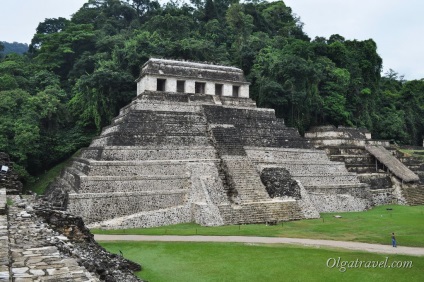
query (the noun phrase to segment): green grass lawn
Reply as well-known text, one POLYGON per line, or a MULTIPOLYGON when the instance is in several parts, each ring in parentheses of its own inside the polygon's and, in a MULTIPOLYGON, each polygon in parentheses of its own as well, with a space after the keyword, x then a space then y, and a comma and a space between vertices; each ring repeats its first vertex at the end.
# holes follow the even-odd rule
POLYGON ((263 282, 288 281, 424 281, 424 257, 415 257, 395 255, 383 255, 332 249, 308 248, 286 245, 272 245, 229 243, 145 242, 100 242, 109 252, 118 253, 120 249, 125 257, 142 265, 143 270, 137 273, 138 277, 152 282, 169 281, 175 282, 182 281, 193 281, 197 282, 208 281, 259 281, 263 282), (330 266, 339 258, 344 261, 384 261, 388 256, 388 266, 394 261, 412 261, 412 268, 366 268, 364 263, 363 268, 348 268, 342 273, 338 267, 331 268, 326 266, 329 259, 330 266))
POLYGON ((322 219, 305 220, 286 222, 273 226, 267 226, 264 224, 258 224, 235 226, 204 227, 194 224, 183 224, 153 228, 126 229, 120 230, 90 230, 94 233, 101 234, 134 234, 157 235, 230 235, 281 237, 322 239, 365 242, 383 244, 391 244, 390 237, 391 232, 395 232, 399 245, 408 246, 417 246, 424 247, 424 206, 407 206, 391 205, 389 206, 380 206, 368 211, 358 212, 334 213, 325 213, 321 214, 322 219), (343 218, 335 218, 334 215, 341 215, 343 218), (386 210, 389 208, 393 210, 386 210))

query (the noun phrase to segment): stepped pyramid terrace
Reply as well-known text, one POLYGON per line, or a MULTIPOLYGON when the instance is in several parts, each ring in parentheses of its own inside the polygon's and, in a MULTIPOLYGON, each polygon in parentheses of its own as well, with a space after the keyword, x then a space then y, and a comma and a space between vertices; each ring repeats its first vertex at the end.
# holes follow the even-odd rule
MULTIPOLYGON (((344 162, 348 172, 356 172, 361 182, 369 184, 370 188, 370 199, 373 205, 379 205, 396 203, 400 204, 417 205, 424 205, 424 164, 422 160, 415 157, 406 155, 385 140, 372 140, 370 132, 356 128, 327 126, 316 127, 305 133, 305 137, 309 139, 314 147, 325 150, 331 161, 344 162)), ((417 148, 421 151, 423 148, 417 148)))
POLYGON ((310 141, 300 136, 297 130, 286 126, 282 120, 276 118, 274 110, 255 107, 255 102, 249 98, 249 84, 239 68, 174 60, 151 59, 142 66, 140 76, 137 82, 137 95, 130 104, 121 109, 119 115, 72 162, 50 188, 47 194, 51 201, 72 213, 81 216, 90 227, 115 228, 146 227, 192 222, 207 226, 218 225, 274 222, 319 217, 319 212, 340 211, 359 211, 369 208, 373 203, 369 184, 361 182, 356 172, 348 171, 343 161, 331 161, 324 150, 316 150, 310 141))

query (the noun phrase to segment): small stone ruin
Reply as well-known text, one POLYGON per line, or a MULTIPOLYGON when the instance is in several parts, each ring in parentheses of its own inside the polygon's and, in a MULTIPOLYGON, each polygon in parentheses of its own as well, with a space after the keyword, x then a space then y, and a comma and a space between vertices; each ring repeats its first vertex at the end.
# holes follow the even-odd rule
POLYGON ((10 195, 14 194, 16 195, 22 193, 23 184, 19 181, 19 176, 17 172, 13 169, 14 167, 14 163, 10 160, 9 155, 3 152, 0 152, 0 186, 6 189, 8 194, 10 195))
MULTIPOLYGON (((304 135, 318 149, 324 150, 332 161, 343 162, 349 172, 357 173, 358 177, 361 182, 369 185, 370 189, 370 201, 373 206, 378 205, 398 203, 396 204, 420 205, 424 204, 424 164, 422 160, 403 154, 396 146, 392 146, 387 140, 375 140, 371 139, 371 133, 366 130, 341 126, 337 128, 333 126, 319 126, 312 129, 304 135)), ((415 150, 422 150, 424 155, 424 151, 421 147, 416 147, 415 150)))

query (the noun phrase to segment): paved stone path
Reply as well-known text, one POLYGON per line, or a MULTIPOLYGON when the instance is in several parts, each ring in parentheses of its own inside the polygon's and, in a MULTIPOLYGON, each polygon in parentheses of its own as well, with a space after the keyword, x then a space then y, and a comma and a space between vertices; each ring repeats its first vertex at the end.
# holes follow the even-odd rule
POLYGON ((0 282, 35 282, 39 281, 70 282, 122 281, 129 282, 141 280, 134 276, 132 271, 139 270, 139 266, 119 256, 107 252, 91 239, 91 235, 80 219, 64 212, 52 210, 48 207, 40 205, 33 197, 27 196, 23 199, 19 196, 8 195, 14 204, 5 209, 0 210, 0 282))
POLYGON ((165 235, 160 235, 156 236, 152 235, 107 235, 95 234, 95 241, 150 241, 173 242, 228 242, 251 243, 276 244, 291 244, 307 246, 321 247, 340 248, 359 251, 364 251, 376 253, 391 254, 398 254, 416 256, 424 256, 424 248, 414 247, 405 247, 401 246, 394 248, 390 245, 384 245, 354 242, 326 240, 290 238, 266 237, 234 236, 187 236, 165 235))
POLYGON ((6 273, 3 268, 0 268, 0 281, 7 281, 10 279, 17 282, 36 281, 99 281, 99 279, 93 276, 83 267, 79 266, 75 258, 64 257, 55 245, 53 241, 62 240, 71 247, 70 243, 66 243, 67 239, 46 226, 43 222, 33 219, 33 216, 24 209, 15 206, 11 206, 9 212, 9 242, 8 246, 11 258, 9 273, 6 273))
POLYGON ((8 255, 9 251, 8 232, 7 225, 7 216, 5 215, 0 215, 0 281, 9 281, 10 276, 9 273, 9 259, 8 255))

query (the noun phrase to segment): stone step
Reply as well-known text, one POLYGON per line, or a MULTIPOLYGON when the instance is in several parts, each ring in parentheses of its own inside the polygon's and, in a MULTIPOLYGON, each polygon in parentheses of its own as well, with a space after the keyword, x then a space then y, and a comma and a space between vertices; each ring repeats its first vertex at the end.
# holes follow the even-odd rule
POLYGON ((163 209, 187 204, 188 190, 184 189, 177 189, 179 190, 161 191, 129 192, 101 193, 69 193, 69 202, 67 210, 71 213, 76 214, 84 218, 84 222, 88 223, 98 222, 138 213, 163 209))
POLYGON ((360 147, 356 146, 347 147, 343 146, 344 147, 334 146, 326 146, 324 148, 328 155, 350 155, 357 156, 364 155, 368 155, 368 153, 365 149, 364 147, 360 147))
POLYGON ((403 194, 406 200, 409 205, 424 205, 424 185, 417 185, 419 186, 407 187, 407 186, 402 189, 403 194))
POLYGON ((286 169, 290 172, 297 175, 320 175, 327 176, 336 175, 353 174, 348 172, 344 164, 342 163, 336 163, 332 162, 328 163, 316 163, 312 164, 308 162, 302 161, 290 162, 284 161, 280 161, 282 162, 277 162, 273 164, 269 162, 255 162, 261 169, 268 167, 278 167, 286 169))
POLYGON ((61 179, 71 187, 71 189, 77 191, 79 190, 80 182, 80 177, 85 175, 84 173, 75 168, 70 167, 66 167, 66 168, 62 170, 61 175, 61 179))
POLYGON ((167 160, 212 159, 216 159, 216 149, 212 146, 139 146, 107 146, 103 147, 91 147, 83 149, 80 158, 109 161, 124 161, 147 160, 167 160))
POLYGON ((317 175, 313 176, 309 176, 305 175, 301 176, 296 175, 292 175, 293 178, 300 181, 305 187, 314 186, 326 186, 324 187, 335 185, 359 185, 360 183, 356 175, 333 176, 321 176, 317 175))
MULTIPOLYGON (((132 122, 138 121, 148 123, 148 122, 157 121, 161 122, 162 121, 174 122, 177 121, 198 122, 205 123, 205 117, 201 113, 198 108, 193 112, 191 107, 189 107, 188 111, 165 111, 161 111, 158 109, 152 111, 150 106, 147 110, 134 110, 126 111, 123 113, 112 119, 111 125, 106 127, 107 128, 111 126, 122 124, 129 121, 132 122)), ((157 107, 159 108, 162 106, 158 105, 157 107)))
POLYGON ((188 176, 150 175, 138 176, 84 176, 80 177, 79 193, 104 193, 108 192, 112 193, 117 192, 146 192, 150 191, 154 192, 167 191, 174 191, 187 189, 190 185, 190 180, 188 176))
POLYGON ((393 184, 391 180, 389 175, 386 173, 366 173, 358 175, 358 177, 361 182, 369 184, 371 189, 387 189, 392 188, 393 184))
POLYGON ((202 135, 206 135, 206 124, 199 123, 195 124, 184 125, 184 126, 180 123, 169 123, 149 122, 150 126, 146 126, 147 124, 143 122, 132 122, 131 124, 127 123, 124 125, 114 125, 103 129, 101 135, 105 135, 113 133, 122 133, 127 134, 131 133, 136 134, 147 134, 170 135, 181 135, 183 136, 189 134, 202 135))
POLYGON ((375 164, 375 162, 372 156, 368 156, 346 155, 331 155, 330 158, 331 161, 335 161, 342 162, 346 163, 346 165, 362 165, 375 164))
POLYGON ((325 189, 323 190, 330 189, 334 189, 349 190, 357 188, 362 189, 368 189, 369 187, 369 185, 364 183, 359 183, 357 184, 327 184, 322 186, 320 185, 310 185, 308 186, 304 185, 304 187, 311 190, 312 189, 325 189))
POLYGON ((162 146, 179 146, 177 145, 186 146, 206 146, 210 145, 210 141, 208 137, 200 133, 196 135, 197 134, 175 135, 148 135, 126 134, 114 134, 104 135, 93 139, 93 140, 90 146, 96 147, 107 146, 155 146, 153 145, 162 146))
POLYGON ((227 169, 226 171, 227 175, 227 179, 230 181, 229 185, 237 191, 239 199, 243 202, 254 202, 264 200, 269 200, 270 198, 264 186, 261 181, 258 173, 251 162, 247 159, 224 159, 224 165, 227 169))
POLYGON ((350 165, 346 165, 346 167, 347 171, 352 172, 359 173, 357 174, 368 173, 376 173, 376 169, 375 165, 356 165, 348 164, 350 165))
POLYGON ((186 223, 191 222, 191 209, 186 205, 179 206, 151 211, 142 212, 136 213, 126 216, 117 217, 112 219, 93 223, 88 226, 90 228, 115 229, 142 228, 147 228, 168 225, 172 225, 182 223, 186 223))
POLYGON ((268 201, 264 202, 254 202, 231 206, 225 205, 219 206, 222 216, 226 224, 262 223, 273 223, 282 221, 295 220, 300 219, 304 217, 296 201, 268 201))
POLYGON ((96 176, 132 176, 155 175, 184 175, 188 173, 186 166, 187 161, 171 161, 173 160, 165 161, 89 161, 82 159, 73 159, 72 166, 83 172, 87 175, 96 176))
POLYGON ((303 164, 308 162, 312 165, 315 164, 319 165, 324 164, 331 164, 331 163, 324 151, 313 150, 303 149, 281 148, 257 148, 246 146, 245 145, 245 149, 250 159, 261 162, 270 162, 274 163, 278 162, 287 163, 296 163, 303 164))
POLYGON ((120 111, 120 115, 124 115, 130 112, 138 111, 149 112, 156 112, 183 113, 187 114, 188 113, 197 114, 201 114, 201 105, 193 105, 181 103, 175 103, 153 102, 149 101, 147 103, 143 101, 138 101, 131 104, 127 107, 122 108, 120 111))

